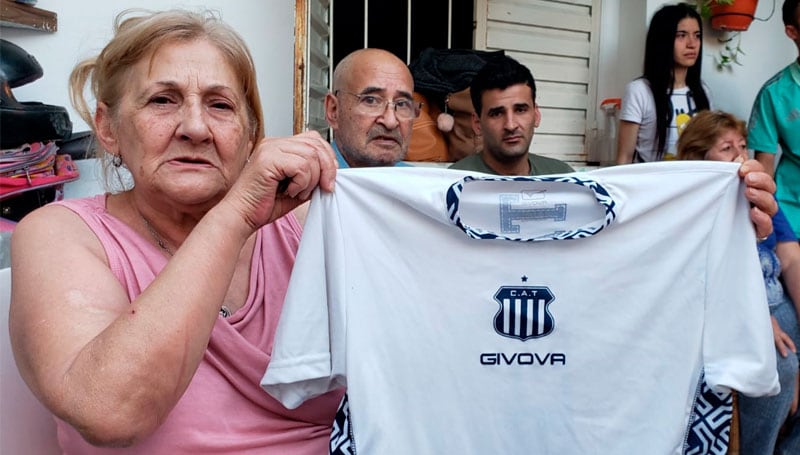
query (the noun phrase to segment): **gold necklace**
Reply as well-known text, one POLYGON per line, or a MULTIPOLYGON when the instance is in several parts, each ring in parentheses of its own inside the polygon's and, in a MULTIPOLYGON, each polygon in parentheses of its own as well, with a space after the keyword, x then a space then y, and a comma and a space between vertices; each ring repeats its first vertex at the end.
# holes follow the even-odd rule
MULTIPOLYGON (((160 237, 151 224, 144 216, 140 214, 140 216, 144 223, 149 233, 160 249, 164 251, 169 257, 173 257, 173 252, 162 238, 160 237)), ((225 305, 220 306, 219 314, 224 318, 229 318, 232 314, 231 310, 225 305)))

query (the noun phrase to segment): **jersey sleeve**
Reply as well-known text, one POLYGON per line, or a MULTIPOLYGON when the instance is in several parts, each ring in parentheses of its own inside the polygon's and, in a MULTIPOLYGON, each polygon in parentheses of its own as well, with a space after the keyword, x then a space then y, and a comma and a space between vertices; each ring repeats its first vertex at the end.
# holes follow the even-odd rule
POLYGON ((311 202, 302 237, 274 340, 271 359, 261 381, 262 388, 288 408, 293 410, 307 400, 344 385, 344 357, 335 354, 342 351, 345 333, 343 307, 329 303, 342 300, 335 277, 330 277, 328 273, 339 273, 343 268, 337 262, 341 257, 341 230, 338 224, 325 221, 335 217, 326 216, 325 212, 333 210, 334 202, 331 195, 322 196, 320 190, 316 190, 311 202))
POLYGON ((778 140, 777 123, 775 115, 775 108, 770 93, 765 86, 760 91, 755 99, 748 125, 747 147, 751 150, 773 154, 777 153, 778 140))
POLYGON ((749 396, 775 395, 779 390, 775 352, 770 317, 754 231, 749 218, 749 205, 743 194, 743 184, 737 176, 727 188, 721 203, 713 221, 713 227, 709 234, 706 282, 705 315, 703 338, 703 359, 707 384, 716 391, 735 390, 749 396))

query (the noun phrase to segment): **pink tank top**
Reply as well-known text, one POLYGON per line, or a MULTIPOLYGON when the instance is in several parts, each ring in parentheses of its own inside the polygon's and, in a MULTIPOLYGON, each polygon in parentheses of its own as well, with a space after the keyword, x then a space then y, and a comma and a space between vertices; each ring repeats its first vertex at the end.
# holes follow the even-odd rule
MULTIPOLYGON (((312 455, 327 454, 332 423, 342 395, 341 391, 332 392, 311 400, 294 410, 288 410, 261 389, 259 383, 269 361, 275 331, 302 230, 294 216, 288 215, 259 230, 252 260, 249 293, 246 304, 228 318, 219 318, 214 326, 205 356, 188 388, 162 426, 148 438, 128 449, 107 449, 91 446, 67 423, 56 418, 59 442, 65 454, 181 454, 242 453, 312 455)), ((143 291, 166 264, 167 259, 153 244, 106 211, 104 194, 89 198, 64 200, 57 203, 70 209, 80 216, 97 236, 104 247, 111 269, 126 289, 131 301, 143 291)))

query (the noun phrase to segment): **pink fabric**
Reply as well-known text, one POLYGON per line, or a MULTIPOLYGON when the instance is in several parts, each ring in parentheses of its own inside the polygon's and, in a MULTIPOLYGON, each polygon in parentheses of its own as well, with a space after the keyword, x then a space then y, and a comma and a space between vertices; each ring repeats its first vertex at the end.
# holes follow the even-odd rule
MULTIPOLYGON (((104 449, 91 446, 69 425, 57 419, 59 441, 65 454, 179 454, 242 453, 314 455, 327 453, 331 427, 342 394, 339 390, 314 399, 294 410, 288 410, 261 389, 259 382, 270 358, 274 334, 302 229, 291 214, 263 228, 258 232, 251 269, 250 290, 246 304, 229 318, 219 318, 213 330, 205 357, 187 390, 165 422, 151 437, 129 449, 104 449)), ((104 194, 90 198, 65 200, 57 203, 69 208, 81 216, 103 244, 112 270, 133 299, 147 287, 168 261, 152 243, 106 212, 104 194)))

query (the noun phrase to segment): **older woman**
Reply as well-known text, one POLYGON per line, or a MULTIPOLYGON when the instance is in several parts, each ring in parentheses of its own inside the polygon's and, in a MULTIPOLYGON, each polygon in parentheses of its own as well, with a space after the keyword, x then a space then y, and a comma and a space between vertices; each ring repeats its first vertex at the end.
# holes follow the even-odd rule
MULTIPOLYGON (((778 362, 777 366, 781 385, 781 392, 778 396, 756 398, 741 396, 739 400, 739 410, 741 426, 740 447, 744 454, 791 454, 800 453, 800 415, 797 411, 798 354, 796 349, 800 340, 800 328, 797 323, 800 310, 800 245, 782 211, 779 208, 773 219, 774 232, 758 244, 759 251, 771 315, 778 362), (779 431, 789 415, 784 435, 779 438, 779 431)), ((703 111, 692 118, 678 141, 678 159, 728 161, 743 160, 747 158, 745 123, 730 114, 719 111, 703 111)))
POLYGON ((332 191, 336 165, 331 147, 315 132, 282 139, 263 139, 263 123, 252 59, 244 43, 232 29, 210 14, 169 11, 136 16, 124 13, 118 19, 113 38, 98 56, 78 64, 71 77, 71 92, 77 108, 95 132, 101 156, 115 166, 129 169, 132 180, 122 192, 49 205, 32 213, 17 226, 12 245, 13 286, 9 328, 20 373, 35 394, 57 417, 59 440, 65 453, 107 453, 102 447, 131 447, 126 453, 271 453, 316 454, 325 452, 340 393, 328 393, 293 411, 287 410, 260 389, 259 380, 269 359, 273 335, 302 227, 289 211, 306 201, 317 186, 332 191), (81 96, 88 82, 97 103, 93 117, 81 96))

